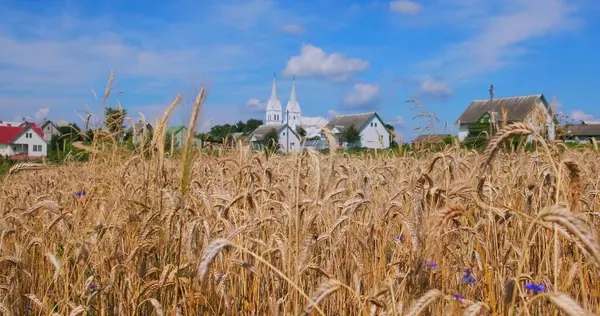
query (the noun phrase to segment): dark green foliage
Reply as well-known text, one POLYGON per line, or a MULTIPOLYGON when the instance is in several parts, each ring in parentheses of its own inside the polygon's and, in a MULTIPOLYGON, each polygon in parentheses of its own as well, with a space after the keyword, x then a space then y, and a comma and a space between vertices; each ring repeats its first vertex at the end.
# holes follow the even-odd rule
POLYGON ((231 134, 240 132, 245 134, 245 135, 249 134, 253 131, 259 126, 263 124, 263 120, 254 119, 250 119, 245 122, 240 121, 233 125, 228 124, 220 125, 216 125, 212 127, 210 131, 206 134, 200 134, 198 135, 202 140, 220 142, 227 138, 230 142, 232 139, 231 134))
POLYGON ((486 114, 477 122, 473 124, 469 127, 468 134, 463 143, 466 147, 470 149, 483 150, 487 144, 488 140, 495 132, 493 126, 489 120, 489 116, 490 115, 486 114))
POLYGON ((307 134, 306 130, 300 126, 297 126, 296 129, 296 133, 302 138, 306 136, 307 134))
POLYGON ((266 133, 263 139, 263 144, 266 150, 273 152, 277 150, 279 146, 279 137, 277 131, 273 128, 266 133))
POLYGON ((343 130, 341 134, 344 141, 347 142, 349 147, 353 147, 357 145, 360 141, 361 139, 360 132, 354 125, 350 125, 343 130))

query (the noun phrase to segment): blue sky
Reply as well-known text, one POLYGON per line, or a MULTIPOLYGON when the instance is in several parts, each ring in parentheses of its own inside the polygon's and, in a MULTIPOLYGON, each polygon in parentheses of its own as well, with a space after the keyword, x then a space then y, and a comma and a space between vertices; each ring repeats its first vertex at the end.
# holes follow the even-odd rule
POLYGON ((494 84, 496 97, 544 93, 550 102, 555 97, 559 110, 578 119, 600 119, 600 74, 600 18, 600 2, 592 0, 457 0, 345 1, 334 0, 290 1, 251 0, 243 1, 144 1, 2 0, 0 4, 0 119, 7 120, 23 117, 56 119, 81 123, 79 115, 88 111, 101 115, 103 106, 94 97, 92 90, 101 96, 111 69, 116 74, 114 102, 118 100, 135 120, 142 113, 150 120, 157 119, 178 93, 183 93, 184 101, 171 120, 172 125, 187 122, 191 103, 200 86, 205 85, 210 93, 200 119, 202 128, 252 117, 263 118, 264 101, 268 100, 273 73, 277 72, 280 101, 285 105, 289 96, 292 74, 296 74, 298 95, 304 117, 377 110, 384 120, 394 124, 406 140, 414 136, 413 128, 424 123, 411 119, 418 113, 404 100, 415 99, 425 106, 421 111, 435 112, 440 120, 434 130, 443 132, 447 121, 451 126, 471 100, 487 98, 489 85, 494 84))

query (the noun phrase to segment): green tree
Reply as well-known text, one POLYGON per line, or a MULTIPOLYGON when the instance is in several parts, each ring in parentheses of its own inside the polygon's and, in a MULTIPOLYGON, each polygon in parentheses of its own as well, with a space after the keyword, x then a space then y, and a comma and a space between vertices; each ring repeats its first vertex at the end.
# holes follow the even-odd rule
POLYGON ((344 141, 348 143, 349 147, 353 147, 357 145, 360 141, 361 140, 360 131, 353 125, 351 125, 342 130, 342 137, 344 141))
POLYGON ((266 150, 273 152, 277 150, 279 146, 279 137, 276 129, 273 128, 266 133, 263 139, 263 144, 266 150))
POLYGON ((105 125, 111 133, 119 133, 123 130, 124 126, 124 122, 127 112, 125 109, 117 109, 109 107, 105 107, 105 125))
POLYGON ((494 129, 489 119, 489 115, 487 114, 475 123, 470 125, 468 130, 468 134, 463 143, 467 148, 481 150, 485 147, 490 136, 494 134, 494 129))
POLYGON ((300 137, 304 138, 307 134, 306 130, 302 127, 301 126, 297 126, 296 129, 296 131, 300 137))
POLYGON ((263 121, 258 119, 249 119, 244 126, 244 129, 240 132, 244 132, 245 134, 249 134, 255 130, 258 127, 262 125, 263 125, 263 121))

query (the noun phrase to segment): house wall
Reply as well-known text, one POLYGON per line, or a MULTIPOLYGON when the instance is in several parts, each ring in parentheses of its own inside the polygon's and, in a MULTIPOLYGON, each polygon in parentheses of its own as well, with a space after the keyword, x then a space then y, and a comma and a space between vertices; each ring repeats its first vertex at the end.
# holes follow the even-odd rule
POLYGON ((44 138, 43 136, 44 141, 49 142, 50 142, 53 135, 58 135, 59 133, 59 131, 55 128, 53 124, 47 124, 43 129, 44 138))
POLYGON ((0 144, 0 156, 10 156, 14 155, 13 147, 7 144, 0 144))
POLYGON ((279 143, 282 149, 282 151, 287 152, 299 152, 301 149, 300 139, 296 136, 296 134, 292 132, 291 128, 288 128, 290 127, 282 129, 279 133, 278 137, 279 139, 279 143), (288 145, 288 140, 289 142, 289 148, 287 147, 288 145))
POLYGON ((20 135, 20 137, 13 141, 12 145, 14 150, 15 145, 17 145, 17 151, 13 154, 26 153, 32 157, 36 157, 47 156, 47 144, 42 137, 41 137, 34 131, 30 128, 27 128, 25 132, 20 135), (34 152, 33 147, 34 145, 38 145, 42 146, 42 150, 34 152), (31 133, 32 137, 27 139, 26 135, 27 133, 31 133), (20 150, 19 152, 19 148, 23 148, 20 150))
POLYGON ((468 135, 469 131, 469 124, 460 124, 458 130, 458 140, 462 142, 468 135))
POLYGON ((361 147, 370 148, 390 148, 390 135, 382 121, 376 116, 373 116, 363 128, 361 131, 361 147))

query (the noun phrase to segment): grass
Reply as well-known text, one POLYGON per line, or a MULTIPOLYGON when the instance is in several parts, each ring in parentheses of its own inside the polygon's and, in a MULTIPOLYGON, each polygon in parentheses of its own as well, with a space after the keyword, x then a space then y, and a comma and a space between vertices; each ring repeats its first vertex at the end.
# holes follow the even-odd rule
MULTIPOLYGON (((600 313, 600 276, 598 170, 600 155, 593 149, 569 149, 559 144, 548 144, 525 124, 515 124, 499 131, 483 154, 451 146, 439 153, 423 152, 400 156, 384 152, 355 155, 332 152, 266 156, 238 148, 216 156, 185 145, 182 154, 168 155, 163 147, 168 113, 158 126, 144 157, 105 143, 102 152, 90 154, 87 163, 66 159, 63 164, 42 167, 31 165, 13 166, 4 181, 0 195, 0 311, 16 315, 153 315, 481 315, 542 315, 600 313), (500 146, 512 136, 534 134, 538 152, 507 152, 500 146)), ((204 98, 199 96, 194 106, 193 125, 204 98)))

